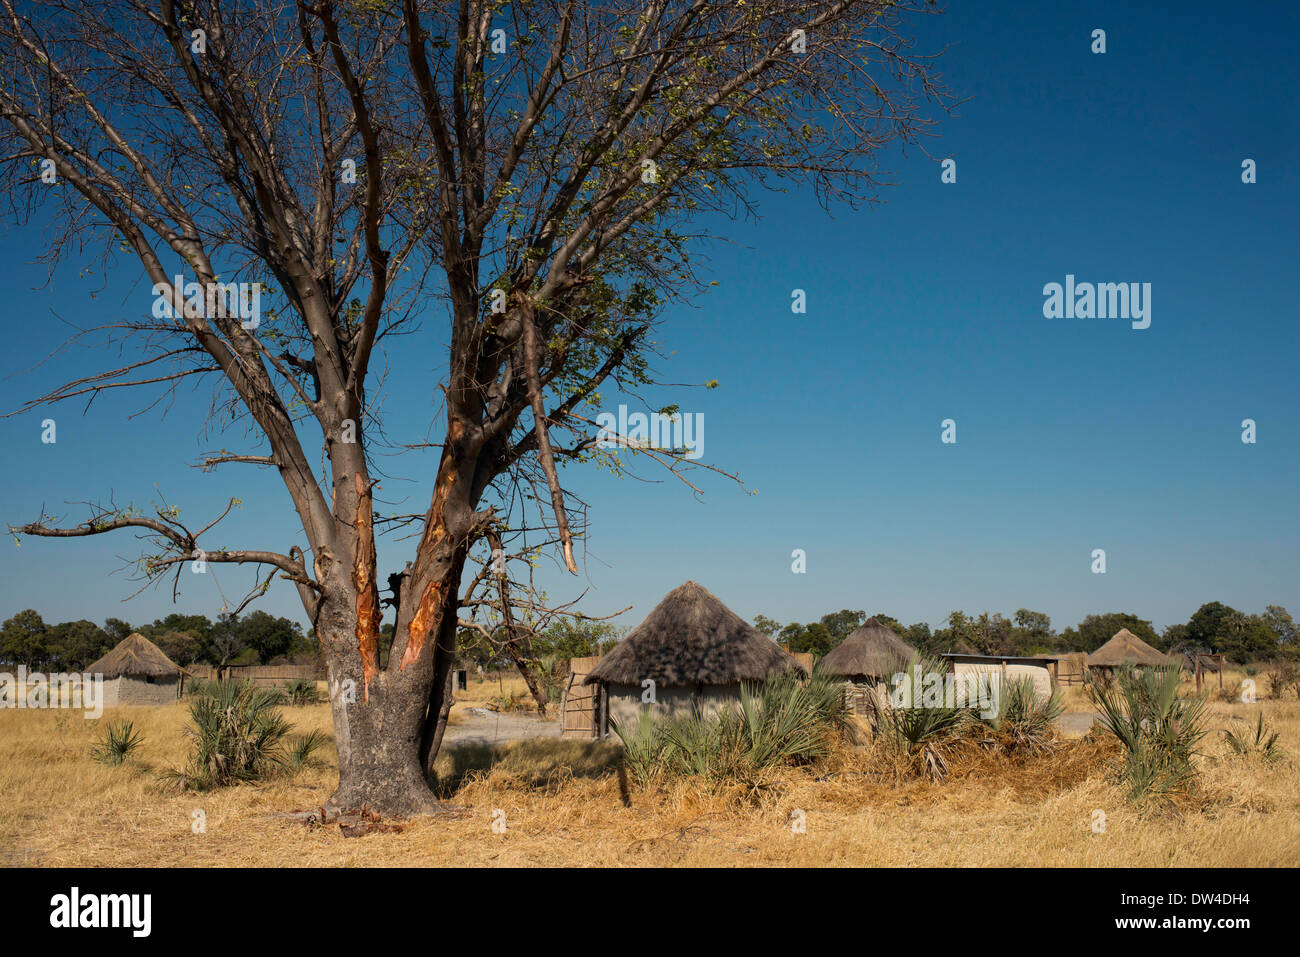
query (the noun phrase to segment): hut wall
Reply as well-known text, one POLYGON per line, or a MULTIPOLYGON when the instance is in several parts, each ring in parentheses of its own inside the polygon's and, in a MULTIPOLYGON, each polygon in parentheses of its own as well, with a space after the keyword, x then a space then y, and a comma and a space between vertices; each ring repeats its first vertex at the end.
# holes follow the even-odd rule
POLYGON ((102 706, 109 707, 117 706, 120 702, 120 678, 105 678, 102 682, 102 706))
POLYGON ((1036 665, 1009 662, 1004 666, 998 663, 972 662, 956 661, 954 665, 954 673, 958 675, 983 672, 1001 674, 1009 682, 1027 677, 1033 680, 1036 698, 1045 699, 1050 698, 1053 689, 1050 671, 1046 664, 1036 665))
MULTIPOLYGON (((718 686, 705 686, 702 694, 696 694, 696 687, 674 686, 656 688, 656 704, 644 706, 650 708, 652 716, 657 719, 682 717, 689 714, 695 701, 700 701, 705 714, 714 714, 721 708, 738 703, 740 698, 740 683, 718 686)), ((609 718, 628 728, 635 728, 639 719, 638 715, 642 707, 642 688, 638 686, 609 683, 607 687, 609 718)))
POLYGON ((177 677, 160 677, 148 682, 143 676, 123 676, 111 681, 105 681, 105 705, 163 705, 173 703, 177 700, 178 682, 177 677), (109 691, 111 685, 115 690, 109 691))

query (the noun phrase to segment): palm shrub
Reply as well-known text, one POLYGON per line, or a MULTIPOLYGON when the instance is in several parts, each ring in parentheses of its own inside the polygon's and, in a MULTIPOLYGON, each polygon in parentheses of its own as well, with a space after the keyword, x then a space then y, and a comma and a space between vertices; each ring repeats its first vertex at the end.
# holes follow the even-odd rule
POLYGON ((624 745, 624 764, 633 779, 644 785, 657 775, 697 777, 712 786, 738 782, 756 788, 774 768, 812 763, 829 755, 837 735, 848 723, 848 713, 837 681, 818 676, 808 679, 782 675, 761 684, 743 684, 739 703, 708 712, 697 704, 684 716, 654 721, 648 709, 641 709, 636 727, 621 727, 615 719, 610 722, 624 745))
POLYGON ((1090 697, 1098 709, 1100 726, 1117 739, 1125 750, 1123 773, 1129 784, 1129 798, 1135 800, 1148 796, 1163 797, 1191 788, 1196 782, 1192 760, 1197 745, 1205 735, 1206 700, 1180 695, 1181 674, 1177 668, 1146 668, 1139 671, 1127 665, 1110 685, 1095 684, 1089 688, 1090 697))
POLYGON ((326 742, 326 736, 317 728, 304 735, 299 735, 289 741, 285 757, 285 764, 292 770, 298 770, 316 763, 314 753, 326 742))
POLYGON ((123 764, 125 760, 143 744, 143 737, 130 720, 108 724, 100 740, 91 749, 91 756, 96 760, 106 765, 115 767, 123 764))
POLYGON ((759 687, 743 686, 739 710, 724 712, 721 722, 724 728, 734 724, 739 725, 732 733, 737 743, 743 762, 754 767, 806 764, 824 757, 829 753, 835 735, 847 726, 849 716, 840 684, 837 680, 817 675, 808 680, 786 675, 770 680, 759 687))
POLYGON ((663 770, 662 756, 664 749, 664 743, 648 708, 638 710, 637 721, 635 727, 623 727, 614 716, 610 716, 610 725, 623 744, 623 765, 633 779, 642 784, 647 783, 663 770))
POLYGON ((550 703, 557 704, 561 701, 568 672, 566 661, 556 654, 548 654, 537 657, 533 662, 534 674, 543 693, 550 703))
POLYGON ((1262 711, 1257 716, 1257 723, 1252 734, 1245 731, 1239 733, 1229 729, 1222 730, 1226 741, 1235 754, 1242 756, 1257 756, 1268 762, 1279 760, 1282 756, 1282 751, 1277 743, 1281 734, 1265 724, 1262 711))
POLYGON ((164 778, 179 786, 200 790, 259 780, 278 772, 290 771, 306 764, 311 755, 325 740, 317 731, 294 740, 288 737, 292 727, 279 710, 285 695, 278 689, 260 688, 250 682, 220 681, 205 683, 190 704, 191 725, 184 730, 191 743, 191 757, 185 769, 165 772, 164 778))
POLYGON ((739 744, 737 738, 738 724, 728 719, 732 717, 730 709, 712 713, 707 712, 697 702, 687 715, 663 722, 659 729, 663 746, 661 757, 665 770, 678 775, 693 776, 715 783, 732 775, 736 769, 739 744))
POLYGON ((186 683, 184 690, 184 697, 189 698, 196 698, 208 693, 212 686, 218 683, 214 680, 194 679, 186 683))
POLYGON ((948 667, 937 658, 922 656, 914 661, 912 666, 903 673, 892 694, 874 693, 867 697, 867 717, 875 740, 886 752, 900 761, 908 770, 938 780, 946 775, 952 744, 972 718, 970 711, 953 700, 927 701, 925 683, 928 676, 945 676, 948 667))
POLYGON ((1022 677, 1000 682, 997 697, 998 710, 996 715, 985 722, 1011 747, 1031 752, 1041 752, 1048 748, 1054 735, 1053 722, 1064 712, 1064 696, 1060 689, 1054 689, 1046 699, 1038 695, 1033 678, 1022 677))
POLYGON ((314 679, 300 678, 290 680, 285 682, 283 694, 286 703, 295 706, 302 706, 319 703, 322 699, 321 694, 314 679))

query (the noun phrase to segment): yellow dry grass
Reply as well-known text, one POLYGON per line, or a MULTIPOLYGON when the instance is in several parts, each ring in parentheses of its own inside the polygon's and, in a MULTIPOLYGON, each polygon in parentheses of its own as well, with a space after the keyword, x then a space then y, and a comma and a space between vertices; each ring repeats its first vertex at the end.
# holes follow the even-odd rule
MULTIPOLYGON (((442 788, 459 813, 410 823, 401 831, 348 839, 336 827, 310 828, 282 817, 285 812, 316 807, 330 795, 334 780, 332 747, 320 753, 325 764, 290 779, 199 794, 160 792, 150 771, 184 763, 184 706, 112 709, 100 723, 131 718, 146 738, 139 756, 120 768, 103 767, 87 755, 99 731, 76 712, 0 710, 0 864, 55 866, 439 866, 443 865, 960 866, 1296 866, 1300 860, 1300 704, 1293 699, 1250 704, 1214 703, 1200 767, 1203 787, 1199 801, 1177 812, 1142 811, 1127 803, 1109 772, 1115 749, 1093 739, 1067 742, 1050 757, 1007 762, 984 758, 960 764, 947 782, 898 781, 880 769, 871 752, 845 750, 822 769, 784 772, 756 799, 710 792, 690 783, 626 792, 611 764, 616 749, 553 739, 521 742, 493 751, 483 747, 448 748, 438 762, 442 788), (1217 729, 1252 722, 1259 709, 1281 734, 1287 758, 1274 765, 1230 756, 1217 729), (1093 831, 1096 811, 1105 813, 1105 832, 1093 831), (194 833, 199 811, 206 829, 194 833), (791 827, 802 816, 805 834, 791 827)), ((298 731, 331 729, 327 705, 285 709, 298 731)), ((457 709, 496 693, 494 683, 462 698, 457 709)))
POLYGON ((500 675, 479 676, 469 675, 466 691, 457 691, 454 696, 455 704, 451 715, 456 715, 457 709, 484 708, 503 698, 512 696, 523 701, 526 706, 525 710, 533 710, 532 699, 523 678, 500 675))

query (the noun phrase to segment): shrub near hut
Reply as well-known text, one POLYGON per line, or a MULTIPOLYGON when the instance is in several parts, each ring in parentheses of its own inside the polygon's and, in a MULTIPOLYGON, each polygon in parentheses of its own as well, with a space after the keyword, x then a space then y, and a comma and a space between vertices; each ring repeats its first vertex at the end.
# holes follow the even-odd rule
POLYGON ((191 757, 185 769, 165 771, 162 779, 173 786, 194 790, 203 790, 259 780, 277 773, 291 772, 306 765, 314 753, 327 739, 318 731, 289 739, 292 728, 279 709, 285 698, 281 690, 259 688, 250 682, 219 681, 203 683, 196 691, 190 705, 191 726, 184 730, 191 742, 191 757))
POLYGON ((848 714, 839 682, 825 675, 806 679, 788 673, 758 685, 744 684, 738 701, 708 713, 698 707, 685 716, 669 716, 656 721, 648 710, 639 713, 634 724, 625 726, 614 720, 613 728, 625 746, 624 764, 632 778, 643 786, 666 778, 695 777, 713 789, 738 784, 751 797, 768 785, 776 769, 817 763, 831 754, 846 727, 848 714))

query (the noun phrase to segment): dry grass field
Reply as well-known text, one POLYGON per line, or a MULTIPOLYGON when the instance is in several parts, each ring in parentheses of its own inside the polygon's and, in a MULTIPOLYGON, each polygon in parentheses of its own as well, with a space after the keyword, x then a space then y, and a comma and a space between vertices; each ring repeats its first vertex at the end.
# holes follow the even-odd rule
MULTIPOLYGON (((119 769, 99 765, 88 753, 99 731, 78 712, 0 710, 0 864, 43 866, 575 866, 579 865, 830 866, 1293 866, 1300 865, 1300 703, 1291 699, 1253 704, 1214 702, 1199 764, 1201 787, 1196 799, 1171 810, 1140 810, 1127 802, 1113 776, 1116 748, 1096 737, 1066 740, 1048 756, 1009 763, 991 758, 957 765, 944 783, 892 779, 863 751, 846 748, 821 769, 783 772, 757 795, 713 793, 687 782, 647 792, 620 782, 616 747, 544 738, 495 748, 482 745, 449 746, 439 758, 440 787, 452 811, 442 817, 411 822, 397 832, 346 837, 337 826, 315 827, 289 819, 284 812, 314 808, 330 795, 334 779, 332 749, 322 749, 320 764, 287 779, 202 793, 162 791, 153 773, 185 762, 185 707, 112 709, 100 723, 130 718, 144 734, 143 748, 119 769), (1260 711, 1280 734, 1285 757, 1272 765, 1231 754, 1218 729, 1251 725, 1260 711), (1094 832, 1097 810, 1105 814, 1105 831, 1094 832), (790 822, 801 814, 807 829, 798 834, 790 822), (195 833, 199 811, 206 827, 195 833)), ((330 729, 328 706, 285 709, 297 732, 330 729)), ((496 682, 472 686, 456 708, 480 707, 498 692, 496 682)))

